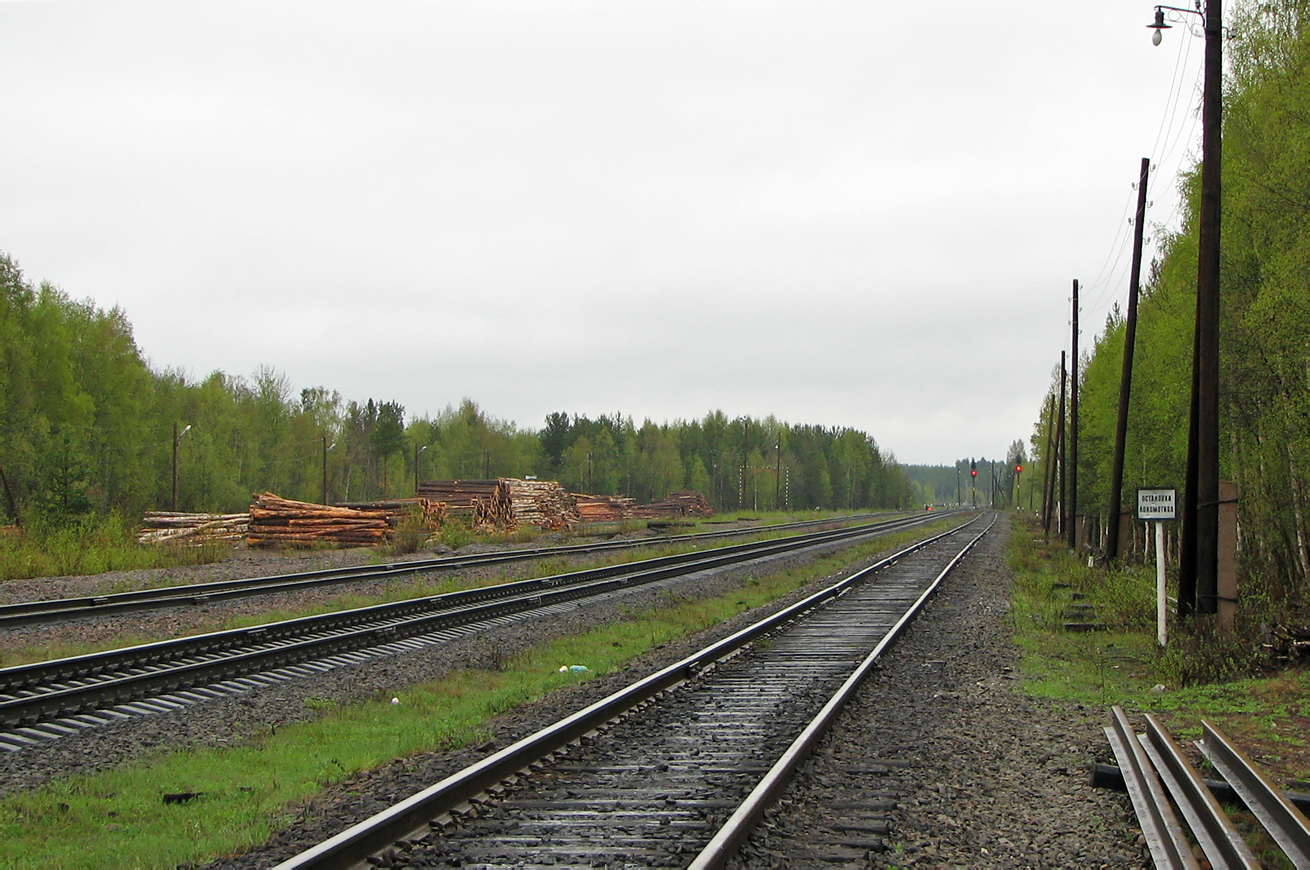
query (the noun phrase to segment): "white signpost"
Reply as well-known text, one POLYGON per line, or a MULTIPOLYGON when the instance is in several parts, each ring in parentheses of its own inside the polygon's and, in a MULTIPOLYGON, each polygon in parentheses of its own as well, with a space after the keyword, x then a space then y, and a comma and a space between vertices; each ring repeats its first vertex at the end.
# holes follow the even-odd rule
POLYGON ((1171 488, 1170 489, 1138 489, 1137 494, 1137 518, 1142 521, 1155 522, 1155 543, 1157 570, 1157 637, 1159 645, 1163 647, 1167 642, 1166 616, 1167 611, 1164 546, 1164 521, 1177 519, 1177 490, 1171 488))

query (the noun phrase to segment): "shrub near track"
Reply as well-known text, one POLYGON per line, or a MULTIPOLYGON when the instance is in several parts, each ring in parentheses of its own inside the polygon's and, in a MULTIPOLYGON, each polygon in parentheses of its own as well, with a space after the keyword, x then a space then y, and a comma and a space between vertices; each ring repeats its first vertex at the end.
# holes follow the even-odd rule
POLYGON ((380 697, 368 703, 340 706, 325 703, 317 720, 283 727, 260 741, 237 747, 173 752, 107 772, 65 779, 0 802, 0 866, 8 868, 164 868, 235 852, 261 843, 275 830, 294 821, 295 809, 326 787, 397 758, 475 744, 489 737, 488 723, 499 714, 577 680, 578 676, 557 673, 560 663, 585 663, 595 673, 607 673, 666 641, 694 633, 776 599, 859 560, 887 552, 959 522, 949 518, 917 532, 898 533, 786 571, 751 580, 721 597, 692 601, 671 596, 667 607, 633 614, 623 621, 540 646, 505 662, 502 670, 461 672, 434 683, 402 690, 399 705, 380 697), (163 793, 199 793, 193 801, 178 805, 163 805, 163 793))

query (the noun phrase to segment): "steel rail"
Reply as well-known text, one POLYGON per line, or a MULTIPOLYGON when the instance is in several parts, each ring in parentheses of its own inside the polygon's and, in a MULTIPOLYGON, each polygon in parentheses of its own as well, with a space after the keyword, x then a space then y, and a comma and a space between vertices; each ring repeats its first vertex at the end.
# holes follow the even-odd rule
POLYGON ((1226 736, 1210 723, 1202 720, 1203 738, 1195 744, 1216 769, 1229 783, 1298 870, 1310 867, 1310 828, 1305 817, 1285 798, 1281 792, 1226 736))
POLYGON ((663 537, 657 540, 618 541, 536 548, 390 563, 384 565, 327 569, 249 578, 241 578, 118 593, 24 602, 0 605, 0 628, 63 621, 87 616, 134 612, 182 606, 201 606, 226 600, 287 592, 336 584, 409 576, 419 573, 498 565, 562 555, 586 554, 653 546, 708 541, 868 519, 878 514, 867 514, 821 520, 809 520, 761 527, 718 531, 663 537))
POLYGON ((273 870, 333 870, 356 867, 374 855, 395 845, 405 849, 411 841, 428 834, 432 820, 459 808, 464 803, 648 701, 736 653, 748 643, 796 619, 821 604, 845 594, 873 574, 912 553, 960 531, 971 523, 966 523, 905 548, 779 612, 701 650, 509 746, 277 865, 273 870))
POLYGON ((848 700, 852 697, 889 646, 898 638, 936 592, 945 578, 992 527, 996 521, 993 516, 992 522, 958 552, 827 702, 817 715, 788 748, 706 846, 688 865, 688 870, 718 870, 738 851, 758 824, 767 809, 780 797, 796 771, 830 727, 848 700))
POLYGON ((731 546, 706 553, 685 554, 421 599, 175 640, 0 670, 0 724, 20 726, 113 703, 138 699, 150 692, 172 691, 285 666, 336 653, 358 650, 450 627, 544 607, 686 573, 878 533, 926 521, 922 516, 907 520, 731 546))
POLYGON ((1199 775, 1184 756, 1181 749, 1154 715, 1146 713, 1147 731, 1137 737, 1212 867, 1257 870, 1261 865, 1199 775))
POLYGON ((1104 729, 1124 776, 1124 780, 1149 850, 1156 868, 1185 868, 1199 870, 1200 865, 1192 853, 1186 835, 1164 792, 1164 788, 1147 755, 1121 707, 1115 705, 1112 709, 1112 725, 1104 729))

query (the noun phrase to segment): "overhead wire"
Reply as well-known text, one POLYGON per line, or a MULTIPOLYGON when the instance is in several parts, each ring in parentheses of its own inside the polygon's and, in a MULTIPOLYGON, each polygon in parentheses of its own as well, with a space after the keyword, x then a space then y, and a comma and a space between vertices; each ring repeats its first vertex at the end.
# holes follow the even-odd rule
MULTIPOLYGON (((1183 157, 1178 155, 1180 143, 1192 141, 1197 121, 1196 112, 1190 112, 1190 122, 1178 120, 1186 83, 1191 80, 1194 92, 1202 75, 1199 68, 1194 75, 1188 76, 1192 55, 1192 39, 1180 39, 1170 83, 1154 142, 1150 150, 1152 166, 1147 189, 1148 197, 1152 196, 1161 177, 1168 177, 1173 184, 1182 169, 1183 157)), ((1090 316, 1108 309, 1111 299, 1126 280, 1131 263, 1124 255, 1133 236, 1129 231, 1135 219, 1130 217, 1136 198, 1137 182, 1127 199, 1113 239, 1096 277, 1081 288, 1087 295, 1096 294, 1096 301, 1084 310, 1090 316)), ((1164 221, 1151 221, 1156 225, 1168 226, 1180 213, 1182 206, 1181 199, 1175 198, 1172 209, 1164 221)))

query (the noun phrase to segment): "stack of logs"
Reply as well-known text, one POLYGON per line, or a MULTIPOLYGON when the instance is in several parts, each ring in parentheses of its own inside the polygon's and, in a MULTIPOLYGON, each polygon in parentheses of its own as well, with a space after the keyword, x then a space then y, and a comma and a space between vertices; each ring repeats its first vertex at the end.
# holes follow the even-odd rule
POLYGON ((427 481, 420 484, 419 496, 445 501, 452 516, 467 517, 473 529, 509 531, 525 526, 548 530, 565 530, 577 521, 577 515, 567 493, 558 482, 501 478, 494 480, 457 480, 427 481))
POLYGON ((575 493, 571 495, 581 522, 613 522, 631 518, 632 512, 636 505, 636 500, 630 497, 595 495, 575 493))
POLYGON ((420 484, 417 495, 421 498, 445 504, 449 515, 472 520, 474 515, 474 502, 491 502, 499 482, 496 478, 489 480, 448 480, 426 481, 420 484))
POLYGON ((713 516, 713 510, 701 493, 694 491, 677 491, 662 499, 658 499, 647 505, 633 507, 632 517, 642 519, 653 519, 691 517, 703 518, 713 516))
POLYGON ((393 529, 403 517, 418 511, 433 529, 437 528, 446 515, 445 507, 422 498, 383 502, 365 503, 358 507, 322 505, 285 499, 271 493, 256 494, 250 512, 251 520, 247 542, 253 546, 281 545, 286 546, 307 546, 321 544, 353 546, 369 546, 383 543, 393 538, 393 529))
POLYGON ((576 523, 578 517, 566 490, 556 481, 525 480, 510 478, 500 478, 492 505, 495 514, 491 518, 497 528, 511 529, 522 526, 530 526, 544 530, 558 531, 567 529, 576 523))
POLYGON ((137 537, 138 543, 145 544, 177 543, 197 547, 210 542, 236 542, 246 537, 251 518, 248 513, 234 514, 222 514, 157 511, 146 511, 137 537))
POLYGON ((361 502, 336 502, 333 507, 348 508, 358 510, 389 510, 388 522, 394 528, 402 517, 409 516, 417 516, 430 530, 437 531, 445 524, 449 514, 448 505, 443 502, 420 497, 416 498, 361 502))

